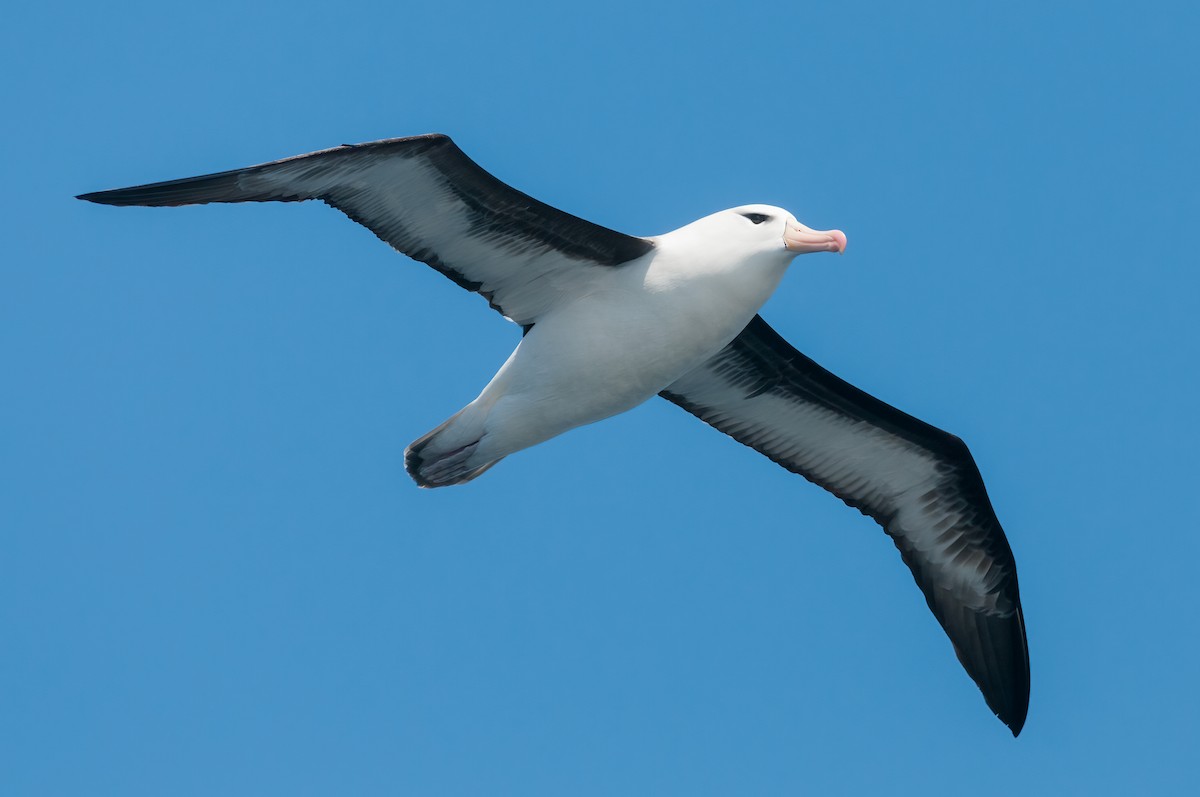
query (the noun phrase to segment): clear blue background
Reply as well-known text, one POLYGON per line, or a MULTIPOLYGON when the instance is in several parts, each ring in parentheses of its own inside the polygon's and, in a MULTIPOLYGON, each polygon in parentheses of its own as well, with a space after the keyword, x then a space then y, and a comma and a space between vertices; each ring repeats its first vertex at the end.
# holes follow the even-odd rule
POLYGON ((1198 14, 1194 4, 1006 3, 643 4, 147 4, 27 4, 8 10, 0 34, 4 252, 0 269, 0 793, 7 795, 566 795, 1179 793, 1193 789, 1198 766, 1197 424, 1198 14), (250 205, 158 210, 104 208, 71 199, 82 192, 233 168, 334 145, 441 130, 500 178, 558 207, 633 234, 656 234, 745 201, 783 204, 810 225, 847 231, 848 254, 800 259, 763 315, 806 353, 881 398, 964 437, 972 447, 1018 558, 1034 672, 1029 724, 1017 741, 986 709, 887 538, 866 518, 661 401, 518 455, 465 488, 419 491, 402 472, 402 447, 469 401, 515 345, 520 333, 474 297, 321 205, 250 205))

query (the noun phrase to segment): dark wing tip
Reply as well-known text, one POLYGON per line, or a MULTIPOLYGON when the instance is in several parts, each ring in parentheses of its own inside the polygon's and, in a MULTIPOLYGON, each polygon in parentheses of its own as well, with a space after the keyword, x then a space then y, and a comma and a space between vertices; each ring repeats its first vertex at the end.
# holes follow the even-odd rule
POLYGON ((96 203, 117 206, 173 206, 219 202, 234 202, 268 198, 248 195, 239 188, 238 179, 241 174, 251 171, 254 167, 250 169, 234 170, 224 172, 79 195, 78 199, 96 203))
POLYGON ((293 194, 286 191, 248 191, 239 184, 239 177, 287 166, 300 161, 352 153, 369 153, 395 150, 417 153, 438 147, 453 146, 451 139, 444 134, 433 133, 422 135, 345 145, 241 169, 111 190, 81 194, 75 198, 94 203, 117 206, 174 206, 220 202, 267 201, 297 201, 313 197, 299 193, 293 194))
POLYGON ((74 198, 81 200, 99 204, 115 205, 130 204, 126 202, 122 202, 118 195, 122 193, 125 189, 120 189, 112 191, 104 191, 92 192, 78 195, 74 198))
POLYGON ((1022 614, 1019 605, 1012 614, 1000 615, 972 611, 964 608, 961 617, 961 624, 945 623, 945 627, 954 644, 959 660, 980 689, 988 706, 1011 731, 1014 737, 1018 736, 1026 721, 1030 695, 1030 669, 1027 643, 1022 614))
POLYGON ((732 343, 705 364, 668 387, 661 395, 784 467, 807 478, 879 522, 893 540, 937 620, 950 639, 963 667, 982 692, 988 706, 1017 736, 1024 725, 1029 703, 1030 668, 1014 558, 992 507, 977 466, 962 440, 896 409, 831 374, 791 346, 758 315, 732 343), (906 451, 907 463, 935 467, 941 477, 933 490, 894 491, 884 475, 862 468, 874 447, 887 440, 906 451), (746 408, 762 396, 808 406, 813 413, 810 420, 764 419, 746 408), (835 423, 861 434, 853 447, 836 442, 844 438, 824 431, 835 423))
MULTIPOLYGON (((960 663, 980 690, 989 708, 1017 736, 1024 726, 1030 700, 1030 665, 1027 639, 1014 563, 1006 541, 996 525, 990 539, 994 547, 989 553, 994 565, 1001 565, 1000 578, 988 588, 984 582, 954 585, 949 573, 939 571, 934 553, 917 549, 909 535, 896 535, 893 527, 888 530, 924 595, 928 606, 950 640, 960 663)), ((957 542, 969 541, 970 535, 963 531, 957 542)))

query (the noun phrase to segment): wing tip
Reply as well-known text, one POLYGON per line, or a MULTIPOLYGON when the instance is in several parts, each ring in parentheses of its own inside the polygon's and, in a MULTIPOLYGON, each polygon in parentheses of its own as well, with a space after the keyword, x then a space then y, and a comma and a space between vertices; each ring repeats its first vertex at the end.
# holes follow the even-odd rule
POLYGON ((964 649, 955 644, 960 661, 980 689, 988 706, 1001 722, 1005 724, 1016 738, 1025 726, 1030 700, 1030 671, 1028 647, 1022 612, 1018 601, 1016 611, 1010 615, 974 614, 974 625, 976 632, 974 643, 964 649), (965 656, 966 649, 972 651, 965 656))
POLYGON ((1019 639, 1019 661, 1016 668, 1019 684, 1016 701, 1012 704, 1008 719, 1004 720, 1016 738, 1024 727, 1027 717, 1029 707, 1031 686, 1031 672, 1027 634, 1020 600, 1017 596, 1015 604, 1016 635, 1019 639))
POLYGON ((76 199, 102 205, 121 207, 134 206, 149 206, 166 204, 157 197, 140 192, 137 188, 125 188, 94 192, 78 195, 76 199))
MULTIPOLYGON (((1019 677, 1016 692, 1010 696, 1009 700, 994 706, 991 699, 987 701, 995 713, 998 719, 1008 727, 1014 738, 1018 737, 1026 723, 1029 705, 1029 684, 1028 669, 1023 672, 1023 678, 1019 677)), ((989 697, 985 692, 985 698, 989 697)))
POLYGON ((1026 723, 1029 705, 1028 672, 1022 680, 1019 676, 1014 695, 1008 691, 1015 685, 1011 684, 998 688, 996 684, 983 684, 969 669, 968 671, 982 693, 986 703, 993 713, 1010 731, 1014 738, 1018 737, 1026 723))
POLYGON ((98 204, 112 206, 132 206, 146 203, 137 200, 141 198, 131 194, 132 189, 116 189, 112 190, 92 192, 76 195, 76 199, 98 204))
POLYGON ((105 195, 111 193, 106 191, 99 191, 81 194, 74 197, 78 200, 81 200, 98 204, 115 204, 111 199, 107 199, 105 195))
POLYGON ((420 135, 344 145, 240 169, 110 190, 84 193, 76 196, 80 200, 112 206, 173 206, 219 202, 264 201, 296 201, 313 198, 309 194, 269 191, 248 191, 238 182, 241 176, 285 166, 317 156, 351 152, 366 152, 399 148, 420 152, 433 148, 454 144, 449 136, 441 133, 430 133, 420 135))
POLYGON ((1005 723, 1009 728, 1014 738, 1016 738, 1020 735, 1025 723, 1025 714, 1023 711, 1018 718, 1017 716, 1013 721, 1005 721, 1005 723))
POLYGON ((1028 695, 1026 691, 1024 699, 1006 707, 996 713, 997 718, 1008 727, 1013 737, 1017 738, 1025 726, 1028 709, 1028 695))

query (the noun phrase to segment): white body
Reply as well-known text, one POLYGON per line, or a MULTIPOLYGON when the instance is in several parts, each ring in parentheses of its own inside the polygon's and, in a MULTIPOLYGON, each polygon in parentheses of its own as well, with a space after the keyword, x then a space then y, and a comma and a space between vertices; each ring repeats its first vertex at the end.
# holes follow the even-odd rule
POLYGON ((582 425, 624 412, 651 398, 723 348, 741 332, 775 290, 798 250, 785 244, 786 231, 804 229, 785 211, 765 206, 750 206, 716 214, 654 239, 656 247, 644 257, 616 268, 598 268, 585 291, 553 308, 539 319, 478 397, 447 422, 409 447, 421 459, 420 476, 433 487, 472 479, 501 458, 582 425), (746 214, 767 216, 772 222, 751 223, 746 214))

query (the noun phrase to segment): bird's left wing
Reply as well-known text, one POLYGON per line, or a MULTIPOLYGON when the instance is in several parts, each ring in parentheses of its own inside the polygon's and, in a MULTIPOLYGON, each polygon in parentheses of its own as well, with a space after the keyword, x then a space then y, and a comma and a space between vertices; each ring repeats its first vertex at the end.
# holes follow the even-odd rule
POLYGON ((917 420, 839 379, 793 348, 758 316, 724 349, 660 394, 713 426, 827 490, 880 523, 896 545, 933 612, 951 640, 961 663, 982 691, 988 705, 1016 736, 1025 721, 1029 695, 1029 661, 1014 558, 971 454, 961 439, 917 420))
POLYGON ((608 229, 554 208, 506 185, 473 162, 445 135, 433 134, 343 146, 227 172, 82 195, 78 198, 108 205, 172 206, 224 202, 322 200, 368 228, 395 249, 438 270, 464 288, 480 293, 502 314, 524 326, 532 323, 563 296, 580 295, 599 268, 617 266, 650 252, 654 243, 608 229))

